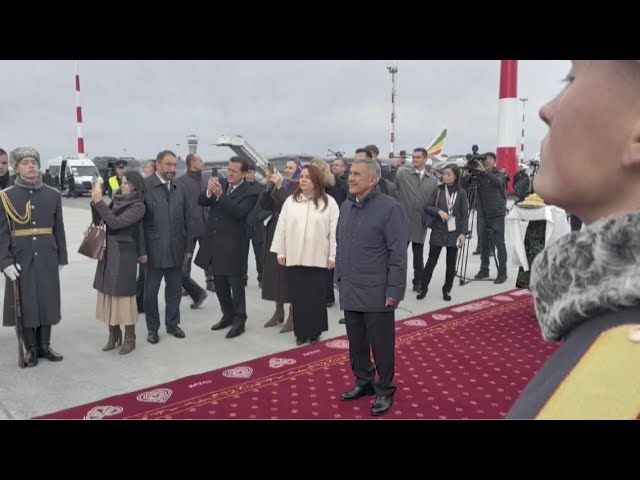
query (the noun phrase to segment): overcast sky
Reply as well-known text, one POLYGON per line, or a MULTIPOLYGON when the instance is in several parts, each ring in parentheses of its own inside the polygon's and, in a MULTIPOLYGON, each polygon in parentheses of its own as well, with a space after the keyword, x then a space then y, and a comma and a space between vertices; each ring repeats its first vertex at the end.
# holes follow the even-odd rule
MULTIPOLYGON (((352 153, 356 148, 372 142, 378 145, 382 156, 387 156, 390 148, 391 76, 385 67, 394 61, 106 61, 80 61, 81 103, 83 110, 85 149, 89 156, 132 156, 139 159, 154 158, 158 151, 168 148, 183 156, 187 154, 186 135, 193 134, 200 136, 199 151, 206 160, 227 158, 233 153, 227 148, 211 146, 221 134, 241 134, 264 155, 300 152, 325 155, 328 148, 352 153)), ((477 143, 481 152, 495 150, 498 131, 499 60, 409 61, 398 61, 396 109, 396 151, 427 145, 444 128, 449 129, 444 154, 463 154, 469 152, 472 144, 477 143)), ((44 162, 60 154, 76 154, 74 61, 0 61, 0 146, 7 151, 21 145, 31 145, 39 150, 44 162)), ((569 71, 569 61, 524 61, 519 62, 518 97, 526 97, 525 152, 528 159, 537 153, 546 128, 538 116, 539 108, 563 87, 562 80, 569 71)), ((520 106, 517 130, 521 130, 522 110, 520 106)))

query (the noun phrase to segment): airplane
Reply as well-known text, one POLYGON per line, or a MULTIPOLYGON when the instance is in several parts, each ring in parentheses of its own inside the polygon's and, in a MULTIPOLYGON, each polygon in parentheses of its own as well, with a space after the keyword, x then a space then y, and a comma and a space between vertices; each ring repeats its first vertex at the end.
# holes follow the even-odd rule
MULTIPOLYGON (((445 144, 448 131, 445 129, 429 143, 429 147, 427 149, 427 164, 432 166, 436 170, 442 170, 443 167, 448 164, 453 163, 462 168, 467 164, 464 155, 460 155, 450 156, 442 153, 445 144)), ((405 150, 401 150, 399 154, 393 156, 394 159, 403 158, 407 159, 409 162, 411 155, 405 150)), ((392 167, 395 168, 395 163, 392 167)))
POLYGON ((437 170, 441 170, 448 164, 452 163, 461 168, 466 167, 467 161, 464 155, 458 155, 450 156, 442 153, 445 144, 447 133, 446 127, 431 143, 427 150, 429 159, 432 166, 437 170))

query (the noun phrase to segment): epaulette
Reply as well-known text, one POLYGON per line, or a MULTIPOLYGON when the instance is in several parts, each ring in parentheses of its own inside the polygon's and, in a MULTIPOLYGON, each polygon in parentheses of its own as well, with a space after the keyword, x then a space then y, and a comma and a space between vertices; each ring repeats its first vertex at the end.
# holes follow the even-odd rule
POLYGON ((549 398, 536 417, 538 419, 638 419, 640 414, 640 376, 637 369, 640 364, 640 344, 634 336, 639 324, 622 324, 600 333, 549 398))

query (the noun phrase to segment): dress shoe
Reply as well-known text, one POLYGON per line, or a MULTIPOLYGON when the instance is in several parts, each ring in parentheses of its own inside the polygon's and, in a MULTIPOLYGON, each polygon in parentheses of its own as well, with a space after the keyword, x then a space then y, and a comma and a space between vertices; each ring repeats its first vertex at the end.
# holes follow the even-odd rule
POLYGON ((168 326, 167 329, 167 334, 172 335, 177 338, 185 338, 185 334, 180 327, 176 325, 177 326, 168 326))
POLYGON ((494 284, 501 284, 507 281, 507 275, 505 274, 501 274, 503 275, 498 275, 498 277, 494 280, 494 284))
POLYGON ((220 330, 229 327, 232 323, 232 322, 223 318, 218 323, 214 324, 211 328, 211 330, 220 330))
POLYGON ((207 280, 206 283, 206 290, 210 291, 215 293, 215 285, 213 280, 207 280))
POLYGON ((147 341, 152 344, 156 344, 159 342, 159 338, 158 333, 157 331, 150 331, 148 332, 147 341))
POLYGON ((299 346, 300 346, 306 343, 307 340, 303 338, 297 337, 296 340, 296 345, 299 346))
POLYGON ((310 339, 310 343, 313 344, 318 343, 320 340, 320 335, 317 336, 310 339))
POLYGON ((415 285, 414 283, 413 287, 413 291, 416 292, 420 292, 420 285, 415 285))
POLYGON ((474 276, 474 279, 482 279, 489 278, 489 273, 490 272, 481 270, 474 276))
POLYGON ((370 396, 375 394, 373 387, 370 383, 364 386, 355 385, 353 389, 342 394, 341 395, 341 400, 346 401, 355 400, 363 396, 370 396))
POLYGON ((423 288, 425 289, 420 289, 420 291, 416 298, 418 299, 416 300, 421 300, 425 298, 427 293, 428 293, 428 288, 423 288))
POLYGON ((446 290, 443 287, 442 293, 443 291, 443 299, 446 301, 451 301, 451 299, 450 292, 446 290))
POLYGON ((190 307, 192 309, 197 309, 201 306, 204 301, 208 296, 208 294, 203 290, 198 298, 190 307))
POLYGON ((481 255, 481 251, 479 250, 477 250, 473 252, 472 255, 481 255))
POLYGON ((340 318, 338 322, 338 323, 343 325, 347 323, 346 322, 345 318, 340 318))
POLYGON ((371 416, 379 416, 385 414, 390 408, 393 404, 393 396, 377 396, 372 406, 371 411, 371 416))
POLYGON ((228 339, 236 337, 244 333, 245 329, 243 325, 235 325, 234 324, 224 337, 228 338, 228 339))

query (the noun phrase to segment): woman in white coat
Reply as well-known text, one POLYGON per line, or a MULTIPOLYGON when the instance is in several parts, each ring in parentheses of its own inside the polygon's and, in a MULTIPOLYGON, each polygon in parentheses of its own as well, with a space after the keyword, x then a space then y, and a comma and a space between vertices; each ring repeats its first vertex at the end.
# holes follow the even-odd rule
POLYGON ((315 344, 319 340, 321 332, 329 330, 326 305, 327 271, 334 269, 336 250, 336 229, 340 210, 335 200, 326 194, 320 171, 316 166, 308 165, 302 169, 297 190, 285 202, 281 210, 270 251, 276 253, 279 264, 287 267, 287 275, 295 320, 294 329, 297 345, 301 345, 308 341, 315 344))

